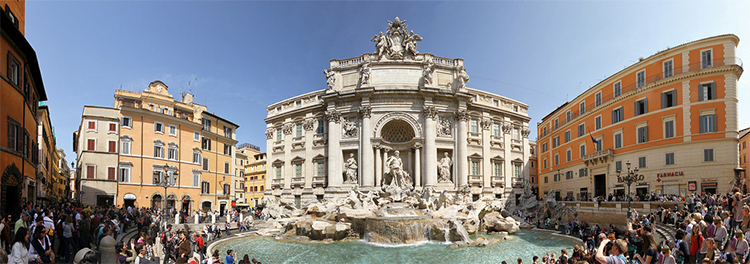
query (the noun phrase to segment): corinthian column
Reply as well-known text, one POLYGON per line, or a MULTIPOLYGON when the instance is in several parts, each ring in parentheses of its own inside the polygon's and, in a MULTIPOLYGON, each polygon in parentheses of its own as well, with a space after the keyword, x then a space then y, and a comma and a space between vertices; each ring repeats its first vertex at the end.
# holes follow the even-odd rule
POLYGON ((436 127, 437 111, 434 106, 429 106, 424 108, 425 125, 424 146, 424 177, 423 175, 425 186, 434 186, 437 182, 437 153, 435 141, 436 139, 436 127))
POLYGON ((382 164, 383 162, 381 154, 381 148, 380 146, 376 146, 375 151, 376 149, 375 160, 375 182, 375 186, 380 186, 382 174, 382 164))
POLYGON ((369 187, 374 186, 373 153, 372 144, 370 140, 371 130, 370 120, 371 114, 371 108, 368 104, 360 107, 360 114, 362 118, 362 130, 360 134, 360 149, 362 158, 359 163, 362 169, 361 174, 361 185, 369 187))
POLYGON ((468 171, 467 150, 467 122, 469 117, 467 111, 463 109, 456 111, 456 115, 459 122, 457 132, 457 146, 458 153, 455 158, 458 165, 457 172, 457 184, 459 187, 463 186, 467 184, 468 171))
POLYGON ((343 181, 341 151, 340 147, 341 129, 340 123, 341 119, 340 114, 333 108, 330 110, 326 111, 326 117, 328 120, 328 146, 327 150, 328 164, 328 182, 330 187, 340 187, 343 181))
POLYGON ((422 185, 421 164, 420 159, 421 161, 420 148, 422 147, 420 143, 417 142, 414 147, 414 175, 415 187, 421 187, 422 185))

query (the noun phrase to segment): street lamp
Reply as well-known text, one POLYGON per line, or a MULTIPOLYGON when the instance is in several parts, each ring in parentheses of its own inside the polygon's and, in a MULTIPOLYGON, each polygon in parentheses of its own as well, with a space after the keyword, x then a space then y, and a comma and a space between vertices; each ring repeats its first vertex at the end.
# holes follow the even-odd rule
MULTIPOLYGON (((175 185, 176 181, 176 176, 179 174, 174 170, 170 170, 169 164, 164 164, 164 172, 161 176, 162 176, 158 186, 160 186, 164 188, 163 210, 162 214, 163 216, 162 221, 164 224, 159 226, 163 226, 162 233, 165 233, 167 228, 167 213, 166 215, 167 209, 167 188, 175 185)), ((167 245, 162 245, 164 252, 164 263, 167 263, 166 255, 167 256, 167 245)))
POLYGON ((631 205, 631 184, 638 181, 641 181, 645 178, 643 174, 639 175, 639 167, 635 167, 632 171, 630 167, 632 162, 628 161, 626 164, 627 168, 627 173, 625 176, 621 176, 621 170, 617 170, 617 174, 618 182, 622 182, 628 185, 628 209, 627 214, 629 220, 632 214, 631 205))

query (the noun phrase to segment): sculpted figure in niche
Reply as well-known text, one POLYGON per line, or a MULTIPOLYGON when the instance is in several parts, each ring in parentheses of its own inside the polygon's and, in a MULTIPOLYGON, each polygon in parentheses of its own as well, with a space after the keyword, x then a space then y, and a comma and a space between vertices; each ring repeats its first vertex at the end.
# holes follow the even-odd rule
POLYGON ((466 84, 469 80, 469 76, 466 72, 464 67, 462 66, 460 66, 458 76, 457 75, 458 83, 458 89, 464 89, 466 88, 466 84))
POLYGON ((451 136, 451 123, 450 119, 441 116, 440 121, 437 125, 438 125, 438 130, 437 132, 439 136, 451 136))
POLYGON ((444 152, 444 156, 440 161, 438 165, 439 173, 438 182, 452 182, 451 179, 451 171, 452 161, 450 157, 448 152, 444 152))
POLYGON ((390 185, 393 186, 398 186, 398 187, 411 189, 412 183, 411 178, 407 172, 403 170, 403 164, 401 159, 399 155, 400 153, 397 149, 392 156, 387 158, 386 164, 390 171, 391 180, 390 185))
POLYGON ((433 74, 434 70, 434 63, 430 62, 429 63, 424 65, 423 68, 422 76, 424 81, 424 85, 432 85, 433 74))
POLYGON ((363 64, 360 69, 360 74, 361 86, 368 85, 371 72, 370 64, 369 62, 363 64))
POLYGON ((350 183, 357 183, 357 161, 354 157, 354 153, 350 153, 350 157, 347 160, 345 165, 346 169, 346 178, 345 182, 350 183))
POLYGON ((344 136, 347 137, 356 137, 357 135, 357 127, 355 122, 348 120, 344 120, 343 129, 344 127, 344 136))
POLYGON ((335 79, 335 73, 332 71, 328 69, 324 70, 324 72, 326 76, 326 78, 328 89, 328 90, 332 90, 334 89, 335 79))

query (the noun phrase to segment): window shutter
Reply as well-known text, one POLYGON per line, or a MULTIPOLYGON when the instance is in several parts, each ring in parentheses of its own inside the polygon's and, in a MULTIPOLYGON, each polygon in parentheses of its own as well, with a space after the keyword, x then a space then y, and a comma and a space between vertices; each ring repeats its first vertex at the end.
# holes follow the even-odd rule
POLYGON ((612 116, 611 118, 612 124, 617 123, 615 122, 616 120, 616 110, 612 110, 612 116))
POLYGON ((93 166, 87 166, 87 178, 91 179, 95 178, 95 167, 93 166))
POLYGON ((634 102, 634 116, 638 116, 640 114, 639 111, 639 101, 635 101, 637 102, 634 102))
POLYGON ((715 82, 710 84, 710 90, 709 92, 711 99, 717 99, 716 83, 715 82))
POLYGON ((621 106, 619 113, 619 121, 625 120, 624 119, 624 110, 621 106))
POLYGON ((648 113, 648 98, 645 98, 643 102, 644 104, 643 111, 644 112, 640 114, 648 113))
POLYGON ((712 114, 711 117, 712 121, 713 121, 710 125, 712 126, 712 130, 713 132, 717 132, 718 130, 717 126, 718 122, 717 117, 716 119, 716 114, 712 114))
POLYGON ((648 127, 646 126, 647 127, 643 127, 644 142, 647 142, 648 140, 648 127))
POLYGON ((677 104, 677 92, 676 89, 673 93, 672 91, 672 106, 676 106, 677 104))
POLYGON ((662 93, 661 96, 661 107, 662 109, 666 108, 667 103, 666 100, 667 102, 667 97, 666 93, 662 93))
POLYGON ((698 91, 699 101, 703 101, 705 100, 703 96, 703 89, 704 89, 703 85, 699 85, 698 91))
POLYGON ((109 167, 108 170, 108 180, 115 180, 115 173, 116 169, 113 167, 109 167))
POLYGON ((705 116, 699 116, 699 133, 704 133, 705 131, 705 116))

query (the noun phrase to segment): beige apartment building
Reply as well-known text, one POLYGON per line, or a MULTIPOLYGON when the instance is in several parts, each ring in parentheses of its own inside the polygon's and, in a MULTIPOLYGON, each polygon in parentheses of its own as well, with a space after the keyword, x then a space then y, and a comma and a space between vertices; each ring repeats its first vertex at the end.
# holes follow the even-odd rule
MULTIPOLYGON (((150 82, 148 89, 141 92, 119 90, 115 92, 115 103, 113 108, 89 107, 84 108, 84 124, 76 135, 90 134, 107 153, 113 153, 113 160, 79 158, 79 167, 85 168, 81 175, 82 201, 87 204, 88 187, 87 164, 103 163, 95 166, 93 170, 102 174, 101 179, 114 184, 114 191, 108 192, 114 199, 113 204, 118 205, 161 208, 165 206, 179 210, 230 210, 233 193, 230 187, 234 181, 235 131, 239 126, 214 114, 208 112, 205 106, 194 103, 192 94, 184 93, 178 101, 168 91, 168 87, 161 81, 150 82), (93 125, 94 130, 89 130, 86 109, 107 109, 106 123, 93 125), (165 193, 164 182, 168 185, 165 193), (98 131, 98 127, 108 129, 98 131)), ((79 145, 83 149, 83 137, 79 145)))
POLYGON ((89 106, 84 106, 81 123, 78 130, 74 134, 73 150, 77 155, 76 170, 80 176, 80 201, 85 204, 92 205, 113 205, 118 189, 116 177, 116 172, 118 165, 118 149, 119 117, 117 109, 107 107, 89 106))

